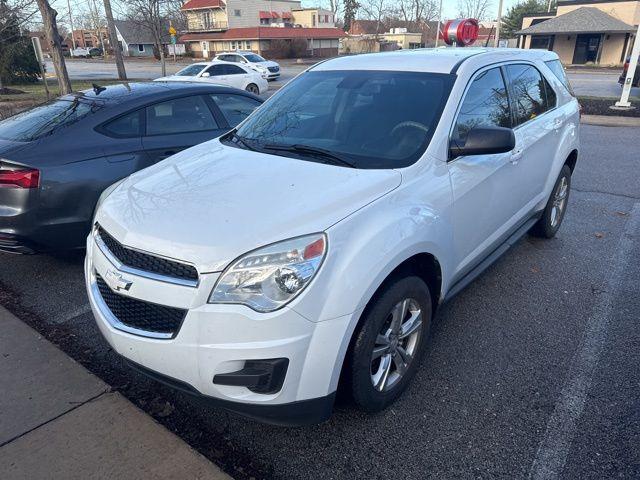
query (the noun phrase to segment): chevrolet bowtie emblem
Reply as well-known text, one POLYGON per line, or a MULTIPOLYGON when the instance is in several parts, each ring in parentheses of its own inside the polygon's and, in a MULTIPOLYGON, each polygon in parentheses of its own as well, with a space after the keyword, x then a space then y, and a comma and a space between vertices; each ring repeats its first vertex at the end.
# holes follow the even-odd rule
POLYGON ((132 282, 126 279, 119 273, 115 271, 111 270, 107 270, 105 277, 108 284, 116 291, 124 290, 127 291, 131 288, 132 282))

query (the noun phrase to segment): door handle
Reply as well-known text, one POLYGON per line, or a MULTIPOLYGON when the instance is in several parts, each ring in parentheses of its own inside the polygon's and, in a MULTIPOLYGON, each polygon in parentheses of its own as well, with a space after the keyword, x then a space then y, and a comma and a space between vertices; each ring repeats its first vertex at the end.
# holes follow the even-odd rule
POLYGON ((516 165, 522 157, 523 155, 523 149, 519 149, 512 152, 510 159, 510 164, 516 165))

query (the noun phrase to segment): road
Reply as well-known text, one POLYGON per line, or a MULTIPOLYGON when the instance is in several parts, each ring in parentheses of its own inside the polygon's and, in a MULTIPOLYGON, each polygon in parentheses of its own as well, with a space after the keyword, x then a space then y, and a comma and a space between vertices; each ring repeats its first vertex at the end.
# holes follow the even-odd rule
MULTIPOLYGON (((606 97, 620 97, 622 89, 618 82, 620 72, 568 71, 569 80, 576 95, 581 96, 606 97)), ((632 88, 631 96, 640 99, 640 88, 632 88)))
MULTIPOLYGON (((620 97, 621 89, 617 82, 619 73, 610 71, 599 72, 589 71, 570 71, 568 75, 575 92, 580 96, 609 97, 620 97)), ((116 64, 99 60, 79 60, 67 61, 67 68, 71 79, 99 80, 104 79, 117 79, 116 64)), ((150 80, 161 76, 160 63, 152 61, 130 60, 125 63, 128 77, 133 80, 150 80)), ((278 88, 286 83, 310 65, 298 64, 287 61, 282 64, 282 76, 276 81, 270 83, 272 90, 278 88)), ((168 74, 174 73, 188 64, 184 62, 176 64, 168 60, 167 65, 168 74)), ((632 88, 632 95, 640 99, 640 88, 632 88)), ((53 65, 47 60, 47 72, 53 72, 53 65)))
POLYGON ((527 237, 453 301, 441 309, 434 326, 431 345, 414 382, 402 398, 388 410, 376 415, 364 415, 342 400, 329 422, 319 426, 291 429, 263 425, 209 407, 147 379, 128 369, 106 344, 95 325, 84 294, 81 253, 52 256, 0 256, 0 301, 64 350, 236 478, 313 479, 534 478, 594 479, 611 478, 640 478, 640 287, 640 156, 640 137, 634 129, 582 126, 583 150, 575 173, 566 220, 556 238, 548 241, 527 237))

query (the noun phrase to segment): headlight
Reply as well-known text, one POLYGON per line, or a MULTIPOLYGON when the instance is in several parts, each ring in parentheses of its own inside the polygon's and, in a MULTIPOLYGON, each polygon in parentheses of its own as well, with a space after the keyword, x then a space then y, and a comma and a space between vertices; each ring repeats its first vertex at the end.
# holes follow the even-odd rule
POLYGON ((260 312, 270 312, 282 307, 302 292, 318 271, 326 254, 327 244, 325 233, 318 233, 288 240, 255 250, 239 258, 223 272, 212 292, 208 303, 242 304, 260 312))

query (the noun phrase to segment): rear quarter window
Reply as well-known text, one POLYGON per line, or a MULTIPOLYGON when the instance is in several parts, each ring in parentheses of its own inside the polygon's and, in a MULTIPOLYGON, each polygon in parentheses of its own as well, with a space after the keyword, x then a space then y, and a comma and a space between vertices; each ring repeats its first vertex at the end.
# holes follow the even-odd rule
POLYGON ((544 62, 548 67, 560 81, 567 89, 571 95, 575 96, 575 95, 570 84, 564 68, 559 60, 553 60, 549 61, 544 62))

